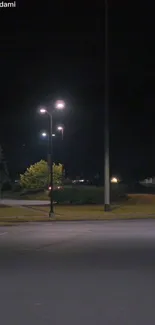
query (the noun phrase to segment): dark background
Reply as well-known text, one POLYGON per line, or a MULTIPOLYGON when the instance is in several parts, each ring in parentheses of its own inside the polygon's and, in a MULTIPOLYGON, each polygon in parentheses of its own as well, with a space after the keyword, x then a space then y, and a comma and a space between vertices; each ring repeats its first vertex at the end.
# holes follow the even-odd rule
MULTIPOLYGON (((54 6, 48 1, 39 5, 25 4, 17 1, 17 8, 0 9, 0 142, 2 146, 12 175, 21 172, 33 162, 46 157, 47 149, 47 141, 40 138, 39 132, 46 129, 46 118, 37 114, 37 109, 41 104, 45 104, 56 98, 63 98, 66 102, 66 109, 64 113, 57 112, 54 117, 54 127, 60 122, 65 124, 65 130, 63 143, 59 134, 54 140, 54 159, 64 163, 67 173, 71 176, 79 175, 85 177, 90 177, 99 172, 103 178, 104 160, 104 20, 104 4, 97 1, 94 8, 85 3, 72 6, 66 2, 64 6, 61 2, 54 6)), ((110 142, 111 174, 128 180, 141 178, 155 175, 155 155, 154 151, 155 135, 154 119, 155 101, 155 70, 154 59, 155 55, 154 38, 154 12, 149 3, 139 5, 129 2, 113 4, 109 0, 109 58, 110 70, 109 74, 110 84, 110 142)))

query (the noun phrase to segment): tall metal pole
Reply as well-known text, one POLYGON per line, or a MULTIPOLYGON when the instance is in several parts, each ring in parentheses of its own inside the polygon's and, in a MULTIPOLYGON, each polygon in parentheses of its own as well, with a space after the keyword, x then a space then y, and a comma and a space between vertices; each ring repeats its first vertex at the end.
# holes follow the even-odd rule
POLYGON ((64 137, 64 126, 62 129, 62 141, 64 137))
MULTIPOLYGON (((64 185, 64 166, 62 162, 62 185, 64 185)), ((64 126, 62 129, 62 142, 64 138, 64 126)))
POLYGON ((0 199, 2 199, 2 158, 3 154, 2 153, 2 149, 0 145, 0 199))
POLYGON ((54 217, 53 199, 53 163, 52 150, 53 152, 52 143, 52 114, 48 114, 49 118, 49 162, 50 178, 50 208, 49 217, 54 217))
POLYGON ((108 105, 109 107, 108 80, 108 0, 105 0, 105 90, 104 99, 105 97, 104 104, 104 161, 104 210, 109 212, 110 208, 110 177, 109 158, 109 109, 108 105))

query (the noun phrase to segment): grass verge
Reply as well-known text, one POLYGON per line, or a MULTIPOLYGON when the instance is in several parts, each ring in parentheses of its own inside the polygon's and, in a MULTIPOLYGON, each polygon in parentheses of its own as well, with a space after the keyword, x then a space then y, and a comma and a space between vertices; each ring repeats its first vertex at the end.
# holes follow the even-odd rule
MULTIPOLYGON (((132 215, 132 218, 136 218, 141 216, 146 218, 151 215, 155 217, 155 205, 136 205, 113 206, 112 210, 109 212, 104 212, 104 206, 102 205, 88 205, 84 206, 56 206, 55 209, 56 219, 59 220, 69 220, 73 219, 74 220, 81 220, 85 219, 89 220, 102 220, 113 219, 122 218, 126 219, 128 215, 129 216, 132 215)), ((43 206, 45 207, 39 207, 40 211, 42 210, 43 212, 48 213, 49 209, 50 208, 43 206)))
POLYGON ((0 224, 1 226, 14 224, 23 222, 48 221, 48 213, 42 211, 36 210, 30 209, 32 208, 18 207, 2 207, 1 205, 0 210, 0 224))
MULTIPOLYGON (((150 205, 148 204, 138 204, 134 205, 127 205, 115 206, 112 211, 108 212, 104 212, 104 208, 103 205, 96 205, 74 206, 55 206, 55 216, 54 220, 59 221, 69 221, 92 220, 115 220, 119 219, 123 220, 132 219, 145 219, 150 218, 155 219, 155 204, 150 205)), ((28 207, 6 207, 0 206, 0 225, 11 225, 24 222, 40 222, 49 221, 48 215, 49 211, 49 207, 44 206, 28 207)))

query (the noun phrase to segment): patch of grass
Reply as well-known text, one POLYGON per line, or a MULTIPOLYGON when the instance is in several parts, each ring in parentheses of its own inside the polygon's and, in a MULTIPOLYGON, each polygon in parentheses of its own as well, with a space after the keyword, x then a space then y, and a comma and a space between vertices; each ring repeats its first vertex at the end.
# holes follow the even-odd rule
MULTIPOLYGON (((104 206, 102 205, 76 205, 78 206, 70 205, 64 205, 66 206, 60 205, 56 205, 54 209, 56 216, 57 220, 63 219, 66 220, 74 218, 78 219, 81 218, 85 219, 86 218, 92 220, 94 217, 95 221, 97 219, 114 218, 118 218, 119 216, 123 217, 124 215, 124 218, 130 214, 131 215, 135 215, 136 217, 140 215, 144 215, 144 213, 147 218, 147 215, 154 214, 155 216, 155 205, 128 205, 112 206, 112 208, 110 212, 104 212, 104 206)), ((49 207, 45 206, 40 206, 38 207, 32 207, 37 210, 41 211, 44 213, 48 213, 49 211, 49 207)))
POLYGON ((30 209, 32 208, 14 207, 9 207, 5 208, 1 207, 0 210, 0 226, 3 226, 12 225, 24 222, 34 222, 47 221, 49 220, 48 215, 48 213, 36 210, 30 209))
POLYGON ((155 214, 155 204, 153 205, 137 204, 135 205, 124 205, 123 207, 123 205, 114 210, 113 209, 113 213, 118 214, 128 213, 141 214, 139 213, 143 214, 145 213, 146 214, 155 214))
POLYGON ((10 224, 24 223, 29 222, 45 222, 49 221, 49 217, 47 216, 25 216, 25 217, 20 216, 18 217, 6 217, 0 218, 0 225, 7 224, 9 223, 10 224))
MULTIPOLYGON (((112 210, 109 212, 104 212, 104 205, 55 205, 54 209, 55 211, 55 220, 60 221, 66 221, 89 220, 113 220, 120 219, 124 220, 128 219, 149 218, 155 218, 155 200, 154 196, 150 199, 144 204, 146 197, 144 198, 138 196, 138 201, 136 197, 132 195, 129 200, 127 204, 123 204, 115 206, 112 206, 112 210), (139 198, 142 203, 138 203, 132 204, 133 200, 135 202, 139 202, 139 198), (152 202, 151 204, 148 202, 152 202)), ((0 208, 0 225, 9 224, 14 224, 22 222, 39 221, 48 221, 49 207, 47 206, 11 207, 5 207, 1 205, 0 208)))
POLYGON ((155 205, 155 195, 153 194, 128 194, 128 199, 127 204, 136 205, 147 205, 145 206, 151 205, 155 205))
MULTIPOLYGON (((38 210, 34 210, 30 208, 21 207, 17 206, 19 207, 4 207, 6 208, 1 207, 0 210, 0 221, 2 221, 2 219, 11 218, 9 217, 14 218, 23 217, 21 218, 25 217, 42 216, 43 216, 43 212, 38 210)), ((46 215, 46 212, 44 212, 44 215, 46 215)))

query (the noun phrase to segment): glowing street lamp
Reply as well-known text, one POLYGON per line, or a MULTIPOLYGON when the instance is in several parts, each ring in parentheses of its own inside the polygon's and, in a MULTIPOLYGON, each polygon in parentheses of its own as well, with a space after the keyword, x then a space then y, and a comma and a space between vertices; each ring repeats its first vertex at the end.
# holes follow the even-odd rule
POLYGON ((65 107, 65 102, 62 100, 57 100, 55 104, 55 108, 59 110, 63 110, 65 107))
POLYGON ((44 108, 40 108, 40 113, 43 114, 47 113, 47 110, 44 108))
MULTIPOLYGON (((45 138, 49 135, 45 132, 42 132, 41 135, 41 136, 45 138)), ((53 132, 52 137, 55 137, 55 134, 53 132)))
MULTIPOLYGON (((50 182, 49 186, 51 187, 50 196, 50 208, 49 217, 54 217, 53 199, 53 163, 52 148, 53 150, 52 143, 52 137, 55 136, 52 132, 53 126, 52 128, 53 114, 54 109, 61 110, 63 110, 65 107, 65 102, 61 100, 57 100, 59 101, 56 101, 53 107, 48 107, 51 109, 49 110, 45 108, 47 107, 41 107, 40 110, 40 114, 47 114, 49 119, 48 134, 49 146, 49 158, 50 176, 50 182)), ((46 137, 47 135, 46 131, 41 134, 43 135, 41 136, 46 137)), ((63 131, 61 128, 62 136, 63 138, 63 131)))
POLYGON ((63 126, 59 126, 58 125, 57 130, 61 132, 62 136, 62 140, 63 139, 64 131, 64 127, 63 126))
POLYGON ((63 130, 63 127, 62 126, 58 126, 57 129, 61 131, 63 130))
POLYGON ((41 133, 42 137, 47 137, 47 133, 45 132, 43 132, 41 133))

